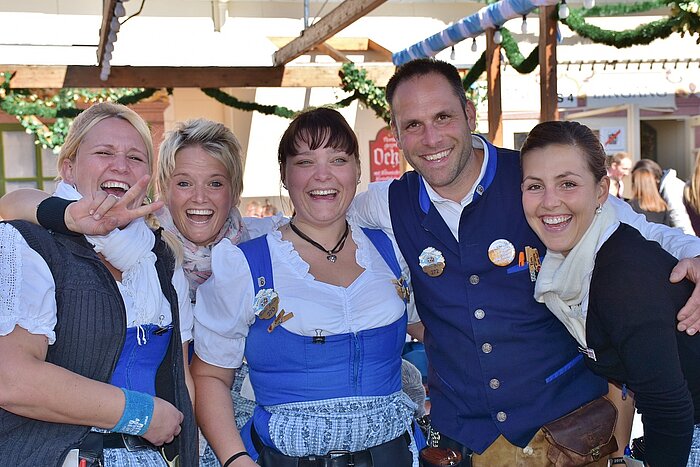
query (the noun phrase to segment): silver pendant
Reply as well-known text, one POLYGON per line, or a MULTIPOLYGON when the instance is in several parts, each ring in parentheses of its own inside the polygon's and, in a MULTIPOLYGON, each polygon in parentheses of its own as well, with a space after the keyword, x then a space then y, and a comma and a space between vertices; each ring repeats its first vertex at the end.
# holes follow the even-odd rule
POLYGON ((327 256, 327 260, 333 263, 335 263, 337 259, 337 256, 334 254, 330 254, 327 256))

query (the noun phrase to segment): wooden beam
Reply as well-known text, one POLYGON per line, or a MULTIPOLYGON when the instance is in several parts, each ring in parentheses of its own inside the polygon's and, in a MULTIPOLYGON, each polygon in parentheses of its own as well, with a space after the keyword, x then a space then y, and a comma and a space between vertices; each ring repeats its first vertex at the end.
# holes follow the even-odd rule
MULTIPOLYGON (((370 40, 368 37, 340 37, 334 36, 323 42, 338 50, 343 52, 350 51, 368 51, 371 49, 370 40)), ((281 48, 293 41, 296 37, 280 37, 275 36, 267 38, 277 47, 281 48)))
POLYGON ((549 6, 539 6, 539 20, 540 24, 539 45, 540 87, 540 100, 541 104, 540 117, 540 122, 556 120, 559 120, 558 108, 557 81, 556 31, 557 27, 556 5, 549 6))
POLYGON ((351 62, 346 55, 324 42, 324 43, 318 45, 313 49, 322 54, 329 56, 338 62, 348 63, 351 62))
POLYGON ((309 28, 303 31, 301 35, 288 44, 276 51, 273 57, 273 64, 276 66, 281 66, 310 50, 315 46, 324 42, 343 29, 387 1, 385 0, 346 0, 309 28))
MULTIPOLYGON (((130 87, 159 88, 184 87, 206 88, 213 87, 340 87, 339 73, 341 64, 320 64, 283 67, 140 67, 118 66, 112 67, 108 81, 99 80, 100 68, 93 66, 46 66, 0 65, 0 71, 7 71, 13 74, 10 83, 10 88, 75 88, 130 87)), ((394 64, 389 63, 373 65, 365 65, 361 67, 367 71, 367 77, 373 80, 379 86, 385 86, 395 70, 394 64)))
POLYGON ((372 50, 378 53, 380 56, 385 57, 386 61, 392 62, 393 55, 391 51, 382 46, 375 42, 370 39, 368 42, 368 46, 369 50, 372 50))
POLYGON ((488 120, 489 128, 489 139, 495 146, 502 146, 503 142, 503 130, 502 113, 500 56, 501 50, 501 46, 495 43, 493 39, 495 29, 486 29, 486 61, 487 83, 488 120))
POLYGON ((97 51, 97 64, 101 65, 104 54, 108 36, 110 31, 110 26, 111 22, 114 17, 114 9, 116 4, 116 0, 103 0, 103 10, 101 27, 99 33, 100 36, 97 51))

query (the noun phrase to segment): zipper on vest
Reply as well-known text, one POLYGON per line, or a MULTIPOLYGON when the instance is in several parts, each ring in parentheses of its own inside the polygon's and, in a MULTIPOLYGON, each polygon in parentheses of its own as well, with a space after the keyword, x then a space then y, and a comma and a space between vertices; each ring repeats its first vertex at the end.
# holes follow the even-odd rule
POLYGON ((361 349, 359 339, 357 334, 353 332, 352 337, 354 348, 353 371, 353 385, 355 394, 357 395, 359 391, 359 370, 361 354, 361 349))

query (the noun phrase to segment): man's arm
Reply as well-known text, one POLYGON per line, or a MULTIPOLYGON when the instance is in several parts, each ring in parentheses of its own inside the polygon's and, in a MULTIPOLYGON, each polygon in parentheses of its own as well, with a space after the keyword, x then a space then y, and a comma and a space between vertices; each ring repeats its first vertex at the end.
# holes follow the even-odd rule
POLYGON ((644 215, 635 213, 628 204, 614 197, 608 197, 608 202, 614 207, 616 214, 618 220, 634 227, 646 238, 657 242, 668 252, 679 259, 688 258, 694 258, 700 255, 700 238, 693 235, 686 235, 679 229, 669 227, 665 225, 647 222, 644 215))
POLYGON ((348 212, 348 216, 350 220, 362 227, 380 229, 389 234, 392 232, 391 221, 389 210, 389 186, 392 181, 370 183, 367 190, 356 195, 352 203, 348 212))

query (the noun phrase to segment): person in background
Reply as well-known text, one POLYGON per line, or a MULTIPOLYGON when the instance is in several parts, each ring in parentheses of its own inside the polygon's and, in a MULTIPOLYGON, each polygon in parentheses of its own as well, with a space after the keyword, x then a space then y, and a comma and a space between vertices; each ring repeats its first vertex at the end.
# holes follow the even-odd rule
POLYGON ((655 163, 647 159, 642 159, 635 164, 631 174, 632 182, 632 197, 628 202, 634 211, 644 215, 647 221, 671 226, 670 212, 666 203, 659 192, 658 188, 661 174, 661 168, 655 163))
POLYGON ((120 229, 104 237, 68 234, 63 215, 66 200, 55 198, 41 202, 36 210, 37 216, 50 224, 52 232, 28 222, 18 221, 0 224, 0 291, 0 355, 0 457, 5 465, 60 466, 73 448, 80 448, 80 457, 110 467, 163 466, 177 457, 181 466, 196 464, 196 428, 186 382, 187 366, 182 352, 190 338, 192 318, 186 280, 181 269, 175 267, 174 254, 161 237, 160 231, 151 229, 142 217, 159 205, 138 208, 152 167, 153 147, 147 124, 133 111, 121 105, 100 102, 77 116, 58 155, 59 182, 56 194, 71 201, 82 198, 89 204, 119 198, 131 207, 132 222, 116 224, 120 229))
MULTIPOLYGON (((477 115, 473 104, 466 98, 459 73, 452 64, 432 59, 418 59, 400 66, 387 85, 387 98, 391 107, 392 129, 403 154, 414 169, 398 180, 374 183, 356 197, 349 215, 359 224, 384 230, 397 244, 409 268, 417 310, 425 327, 424 339, 429 365, 428 383, 431 406, 431 429, 439 434, 438 444, 471 458, 472 466, 551 465, 546 454, 549 449, 542 426, 609 392, 607 382, 591 373, 584 365, 575 341, 545 306, 533 300, 535 259, 544 254, 544 246, 527 224, 522 210, 520 157, 517 152, 495 147, 478 135, 472 135, 477 115)), ((611 199, 621 220, 639 226, 646 234, 672 248, 682 257, 692 258, 679 263, 672 277, 676 282, 686 275, 697 277, 699 239, 658 224, 648 224, 625 203, 611 199)), ((688 318, 698 299, 692 298, 679 315, 681 329, 693 335, 698 329, 695 318, 688 318)))
POLYGON ((629 175, 632 167, 632 161, 628 153, 622 152, 618 152, 609 157, 608 168, 607 173, 610 179, 610 194, 620 199, 624 199, 624 187, 623 178, 629 175))
POLYGON ((258 217, 256 218, 262 217, 262 207, 261 205, 258 201, 254 200, 248 203, 246 209, 246 217, 258 217))
POLYGON ((685 186, 683 200, 694 231, 696 235, 700 235, 700 149, 696 149, 695 151, 693 175, 692 176, 685 186))
POLYGON ((281 138, 278 153, 281 175, 296 211, 290 222, 265 236, 236 246, 224 240, 212 250, 212 277, 198 289, 195 316, 195 353, 192 370, 197 392, 196 411, 201 428, 219 458, 226 466, 262 466, 322 465, 368 467, 416 467, 420 440, 414 441, 413 419, 416 406, 401 389, 401 351, 406 334, 408 290, 406 266, 401 267, 389 238, 380 232, 361 230, 345 218, 359 179, 359 150, 355 134, 339 112, 325 107, 299 113, 281 138), (234 422, 228 389, 244 355, 247 359, 257 403, 252 419, 239 433, 234 422))
MULTIPOLYGON (((534 295, 538 302, 544 303, 576 339, 588 367, 597 374, 626 386, 633 392, 637 409, 641 413, 644 427, 645 461, 648 466, 680 467, 700 466, 700 340, 676 330, 676 314, 689 298, 694 286, 687 280, 671 285, 667 278, 678 261, 656 243, 647 240, 632 226, 619 222, 609 201, 604 149, 594 134, 588 127, 572 121, 552 121, 539 124, 530 132, 521 149, 522 167, 522 203, 528 223, 545 245, 547 251, 537 276, 534 295)), ((625 464, 620 458, 612 460, 612 465, 625 464)))
POLYGON ((271 203, 270 202, 270 201, 266 199, 265 203, 262 208, 262 217, 266 217, 275 216, 278 212, 278 210, 276 206, 271 203))
POLYGON ((675 169, 664 169, 662 173, 659 185, 659 191, 662 197, 668 206, 670 217, 671 227, 679 228, 685 233, 691 235, 695 234, 689 215, 684 202, 684 191, 686 183, 678 177, 675 169))

